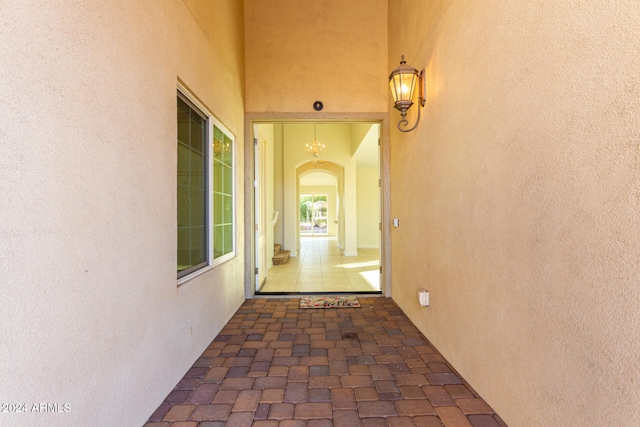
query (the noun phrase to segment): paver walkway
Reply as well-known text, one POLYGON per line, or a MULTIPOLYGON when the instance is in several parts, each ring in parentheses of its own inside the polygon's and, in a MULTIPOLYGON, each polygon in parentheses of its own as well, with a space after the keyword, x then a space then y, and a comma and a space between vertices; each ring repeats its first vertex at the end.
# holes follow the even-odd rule
POLYGON ((353 427, 357 426, 424 427, 446 426, 505 427, 500 418, 465 382, 423 336, 391 299, 358 296, 362 308, 330 309, 299 309, 299 298, 247 300, 151 417, 145 427, 197 427, 231 426, 249 427, 353 427))

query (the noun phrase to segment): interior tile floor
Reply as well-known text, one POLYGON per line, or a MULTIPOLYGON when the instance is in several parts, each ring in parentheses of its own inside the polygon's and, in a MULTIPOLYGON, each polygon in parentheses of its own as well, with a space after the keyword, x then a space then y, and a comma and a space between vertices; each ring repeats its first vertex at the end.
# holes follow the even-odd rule
POLYGON ((500 418, 421 334, 390 298, 370 296, 358 296, 362 308, 320 309, 299 309, 299 298, 257 299, 246 301, 149 419, 145 427, 234 427, 355 427, 359 426, 416 427, 505 427, 500 418))
POLYGON ((358 256, 341 256, 336 239, 331 237, 302 237, 301 242, 301 248, 296 257, 290 257, 287 263, 280 265, 275 265, 269 269, 266 280, 258 291, 262 293, 320 292, 380 292, 379 255, 379 249, 371 248, 358 248, 358 256))

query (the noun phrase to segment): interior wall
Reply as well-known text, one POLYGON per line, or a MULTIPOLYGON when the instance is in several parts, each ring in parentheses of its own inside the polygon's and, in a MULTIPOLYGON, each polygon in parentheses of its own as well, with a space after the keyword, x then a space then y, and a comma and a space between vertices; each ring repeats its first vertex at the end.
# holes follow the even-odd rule
POLYGON ((359 147, 365 140, 369 136, 370 132, 374 132, 377 125, 370 123, 354 123, 352 126, 352 131, 351 152, 355 154, 359 147))
MULTIPOLYGON (((415 131, 405 134, 391 130, 391 216, 400 218, 400 227, 392 230, 393 298, 442 353, 510 426, 640 425, 639 311, 640 195, 640 76, 640 10, 635 1, 536 1, 532 2, 451 0, 433 1, 389 1, 389 68, 396 66, 402 53, 413 67, 426 67, 428 95, 423 118, 415 131), (431 306, 420 308, 416 297, 420 287, 431 291, 431 306)), ((400 115, 390 107, 392 124, 400 115)), ((410 110, 410 122, 415 118, 416 106, 410 110)))
MULTIPOLYGON (((267 181, 266 185, 267 193, 266 197, 267 205, 267 222, 268 220, 267 239, 268 265, 270 268, 273 264, 272 258, 274 254, 275 232, 275 223, 273 223, 272 219, 275 214, 275 189, 274 187, 275 177, 274 173, 268 173, 273 170, 275 146, 274 148, 274 143, 273 124, 268 128, 270 129, 269 138, 267 141, 267 157, 266 162, 267 168, 266 173, 267 181)), ((276 223, 279 219, 279 211, 276 217, 276 223)))
POLYGON ((272 260, 274 253, 275 229, 277 222, 282 222, 279 212, 276 224, 271 222, 275 208, 275 190, 274 185, 276 174, 274 168, 274 155, 275 151, 274 132, 274 124, 260 124, 258 127, 258 136, 261 141, 266 141, 266 157, 265 161, 266 169, 266 176, 267 182, 263 183, 266 203, 266 213, 267 219, 266 230, 267 240, 266 244, 267 256, 267 269, 274 265, 272 260))
POLYGON ((244 131, 243 91, 244 71, 242 2, 217 0, 215 11, 196 0, 79 2, 53 0, 46 2, 3 2, 0 17, 1 118, 0 137, 0 271, 2 294, 0 305, 0 398, 6 403, 57 403, 69 412, 2 413, 0 424, 25 426, 142 425, 198 357, 244 300, 244 268, 243 173, 237 174, 237 257, 178 287, 176 277, 176 89, 178 78, 236 135, 236 165, 242 172, 244 131))
POLYGON ((378 185, 379 173, 378 169, 372 168, 357 168, 356 187, 357 203, 357 244, 358 248, 380 248, 380 232, 379 228, 380 218, 379 187, 378 185))
POLYGON ((387 108, 387 0, 317 0, 306 2, 302 8, 298 0, 245 0, 246 74, 246 112, 314 112, 313 105, 317 99, 324 103, 323 113, 340 112, 386 112, 387 108))
POLYGON ((273 157, 274 161, 273 165, 274 187, 274 210, 279 211, 279 217, 274 229, 274 242, 282 244, 284 243, 284 224, 286 220, 284 206, 284 168, 283 164, 284 160, 283 143, 283 124, 274 124, 274 152, 273 157))

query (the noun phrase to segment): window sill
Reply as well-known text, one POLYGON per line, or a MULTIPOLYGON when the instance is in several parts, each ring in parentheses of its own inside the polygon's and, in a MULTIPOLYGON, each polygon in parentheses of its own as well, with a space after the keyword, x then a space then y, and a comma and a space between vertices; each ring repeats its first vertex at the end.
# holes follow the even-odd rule
POLYGON ((177 286, 179 287, 191 280, 213 269, 215 267, 211 265, 209 265, 178 279, 177 282, 177 286))
POLYGON ((191 280, 219 266, 237 257, 236 251, 235 251, 215 260, 212 264, 202 268, 187 275, 177 280, 177 286, 179 287, 191 280))

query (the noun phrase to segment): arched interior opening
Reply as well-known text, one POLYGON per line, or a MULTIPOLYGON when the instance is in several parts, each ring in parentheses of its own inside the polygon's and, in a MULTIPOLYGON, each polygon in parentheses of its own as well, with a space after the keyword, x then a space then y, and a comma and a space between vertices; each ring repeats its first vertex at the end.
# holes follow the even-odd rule
MULTIPOLYGON (((326 233, 314 233, 315 229, 322 229, 324 224, 312 218, 310 225, 311 227, 310 233, 305 233, 302 225, 296 228, 297 249, 301 249, 301 239, 304 234, 308 237, 317 235, 329 237, 334 237, 341 254, 350 253, 357 253, 357 233, 348 233, 349 239, 347 243, 345 231, 348 223, 345 216, 345 200, 344 167, 331 162, 325 162, 318 164, 307 162, 296 168, 296 191, 299 208, 296 212, 298 225, 308 223, 302 216, 305 209, 303 203, 310 204, 300 199, 305 195, 310 195, 313 199, 312 204, 318 204, 323 202, 322 197, 325 196, 326 210, 326 220, 324 215, 316 216, 321 221, 326 221, 326 233)), ((349 212, 350 216, 355 213, 349 212)))

